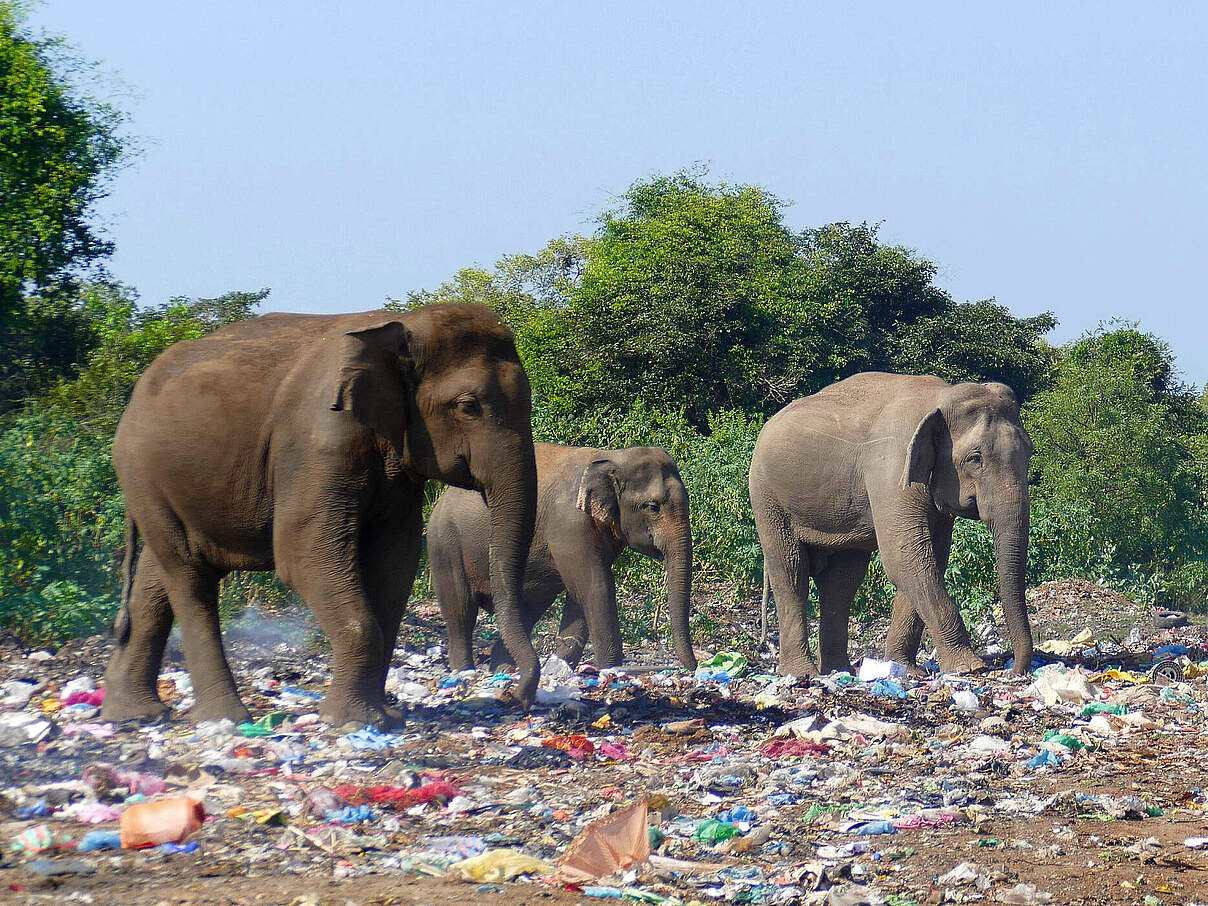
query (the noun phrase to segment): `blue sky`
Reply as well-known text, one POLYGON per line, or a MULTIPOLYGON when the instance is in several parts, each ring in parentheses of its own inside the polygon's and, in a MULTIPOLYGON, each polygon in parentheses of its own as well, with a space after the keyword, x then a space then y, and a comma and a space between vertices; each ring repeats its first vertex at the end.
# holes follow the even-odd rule
POLYGON ((797 229, 837 220, 880 222, 882 238, 917 250, 940 265, 939 283, 960 300, 994 297, 1020 315, 1052 309, 1062 322, 1052 339, 1063 342, 1113 316, 1133 319, 1172 342, 1186 380, 1208 382, 1204 265, 1208 243, 1208 4, 1090 2, 1054 4, 554 3, 236 2, 176 3, 53 0, 33 9, 30 24, 63 34, 127 86, 120 99, 146 152, 115 181, 101 212, 118 247, 111 270, 150 303, 269 286, 271 310, 356 311, 441 282, 462 266, 491 264, 506 253, 536 250, 558 234, 591 231, 593 217, 635 179, 706 161, 715 179, 761 185, 794 203, 786 217, 797 229))

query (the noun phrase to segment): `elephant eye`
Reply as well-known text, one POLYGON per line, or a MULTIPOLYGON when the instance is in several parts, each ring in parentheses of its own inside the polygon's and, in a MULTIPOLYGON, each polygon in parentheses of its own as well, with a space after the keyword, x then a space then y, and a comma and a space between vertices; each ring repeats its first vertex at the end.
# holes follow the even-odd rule
POLYGON ((661 504, 657 501, 648 501, 642 505, 642 509, 653 515, 657 515, 661 509, 661 504))
POLYGON ((467 416, 477 416, 482 414, 482 407, 478 400, 472 397, 466 397, 456 401, 455 406, 460 413, 467 416))
POLYGON ((973 452, 966 457, 966 464, 979 465, 982 463, 982 457, 980 452, 973 452))

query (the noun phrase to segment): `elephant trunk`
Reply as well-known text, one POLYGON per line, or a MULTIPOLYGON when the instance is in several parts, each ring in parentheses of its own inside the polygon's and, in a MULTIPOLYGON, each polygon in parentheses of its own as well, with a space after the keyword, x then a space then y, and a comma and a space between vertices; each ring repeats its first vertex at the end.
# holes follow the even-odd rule
POLYGON ((1033 641, 1025 597, 1027 556, 1030 521, 1029 493, 1026 485, 1005 498, 996 500, 987 520, 994 542, 1000 601, 1002 606, 1013 648, 1016 673, 1022 675, 1030 671, 1033 652, 1033 641))
POLYGON ((483 476, 484 494, 490 517, 489 563, 491 587, 497 623, 503 643, 512 657, 520 675, 517 698, 525 709, 531 707, 539 680, 539 663, 521 612, 520 595, 535 524, 537 479, 531 439, 519 438, 513 451, 514 468, 502 471, 507 477, 502 479, 498 468, 493 468, 491 476, 483 476))
POLYGON ((690 530, 685 515, 683 527, 664 548, 664 560, 669 621, 677 659, 684 668, 694 670, 697 664, 690 636, 689 623, 691 608, 692 561, 692 546, 690 530))

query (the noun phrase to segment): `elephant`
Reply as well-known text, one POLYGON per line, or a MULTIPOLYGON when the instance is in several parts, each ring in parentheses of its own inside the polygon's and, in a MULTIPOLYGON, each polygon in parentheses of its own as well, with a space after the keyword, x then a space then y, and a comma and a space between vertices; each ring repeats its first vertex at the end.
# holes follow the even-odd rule
POLYGON ((884 656, 913 667, 925 626, 937 646, 939 666, 946 672, 972 672, 985 667, 944 584, 955 517, 979 519, 988 525, 994 542, 999 592, 1019 674, 1031 668, 1033 643, 1024 594, 1030 516, 1028 478, 1032 446, 1013 391, 1003 383, 948 383, 937 377, 870 372, 857 374, 787 405, 763 426, 753 454, 748 487, 781 629, 779 665, 781 673, 810 677, 818 672, 810 652, 806 607, 811 576, 819 596, 820 670, 849 670, 848 625, 852 600, 867 571, 873 551, 879 549, 885 571, 897 588, 884 656))
POLYGON ((521 669, 517 699, 527 707, 535 695, 540 667, 519 612, 518 593, 536 516, 536 471, 532 442, 530 386, 511 333, 488 308, 476 305, 429 305, 403 312, 379 311, 340 315, 270 314, 226 326, 205 337, 176 343, 155 359, 138 381, 116 431, 112 459, 126 502, 126 551, 122 603, 114 628, 115 647, 106 671, 105 720, 155 719, 166 710, 155 689, 165 645, 175 617, 195 695, 193 720, 248 720, 223 650, 218 615, 218 580, 233 570, 272 570, 308 604, 332 644, 332 682, 319 713, 330 725, 390 725, 400 716, 386 707, 384 683, 421 552, 425 478, 474 489, 486 499, 490 569, 503 640, 521 669))
MULTIPOLYGON (((577 666, 590 634, 598 666, 616 666, 622 662, 622 645, 612 564, 626 547, 665 563, 669 619, 677 658, 682 666, 695 670, 696 663, 689 632, 692 556, 688 495, 674 461, 663 448, 644 447, 610 450, 537 443, 535 449, 538 477, 538 504, 536 526, 520 598, 525 630, 530 631, 560 593, 566 591, 556 653, 570 664, 577 666)), ((433 583, 447 627, 449 665, 452 670, 474 669, 472 637, 479 609, 491 610, 494 605, 488 575, 488 513, 479 494, 450 487, 439 498, 428 519, 428 545, 433 583)), ((497 644, 492 662, 499 665, 507 654, 497 644)))

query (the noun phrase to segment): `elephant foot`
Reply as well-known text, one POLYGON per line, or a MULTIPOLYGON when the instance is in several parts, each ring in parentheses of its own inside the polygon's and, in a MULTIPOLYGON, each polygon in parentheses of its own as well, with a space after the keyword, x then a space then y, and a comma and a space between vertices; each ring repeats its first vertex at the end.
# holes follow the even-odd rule
POLYGON ((585 644, 577 639, 568 637, 561 637, 556 640, 554 653, 573 668, 577 667, 582 658, 585 644))
POLYGON ((849 658, 845 657, 841 658, 831 658, 823 657, 821 661, 821 672, 825 674, 836 672, 845 672, 850 674, 854 674, 854 670, 849 658))
POLYGON ((969 647, 940 652, 938 657, 940 669, 942 673, 965 674, 983 672, 987 670, 987 666, 984 660, 974 651, 969 647))
POLYGON ((778 672, 782 675, 789 675, 801 678, 812 678, 819 675, 819 669, 811 657, 807 656, 788 658, 782 657, 778 665, 778 672))
POLYGON ((502 672, 514 673, 516 669, 513 657, 501 640, 499 640, 492 646, 489 666, 492 671, 497 673, 502 672))
POLYGON ((378 704, 350 697, 328 696, 319 710, 320 719, 334 727, 350 731, 370 726, 383 731, 401 727, 404 721, 402 713, 378 704))
POLYGON ((406 721, 406 716, 404 712, 397 708, 387 705, 383 709, 390 726, 397 726, 401 727, 406 721))
POLYGON ((523 711, 527 712, 531 709, 536 697, 537 688, 540 680, 540 669, 532 670, 530 675, 521 674, 512 695, 513 700, 518 703, 523 711))
POLYGON ((118 692, 106 686, 106 694, 100 712, 102 720, 113 722, 135 721, 139 722, 152 723, 162 719, 171 709, 154 694, 138 695, 118 692))
POLYGON ((198 701, 190 710, 190 718, 197 724, 213 721, 228 719, 238 724, 251 721, 250 713, 238 696, 232 695, 208 701, 198 701))
POLYGON ((912 653, 902 649, 887 649, 884 653, 884 659, 901 664, 909 670, 914 669, 918 670, 917 665, 917 651, 912 653))

